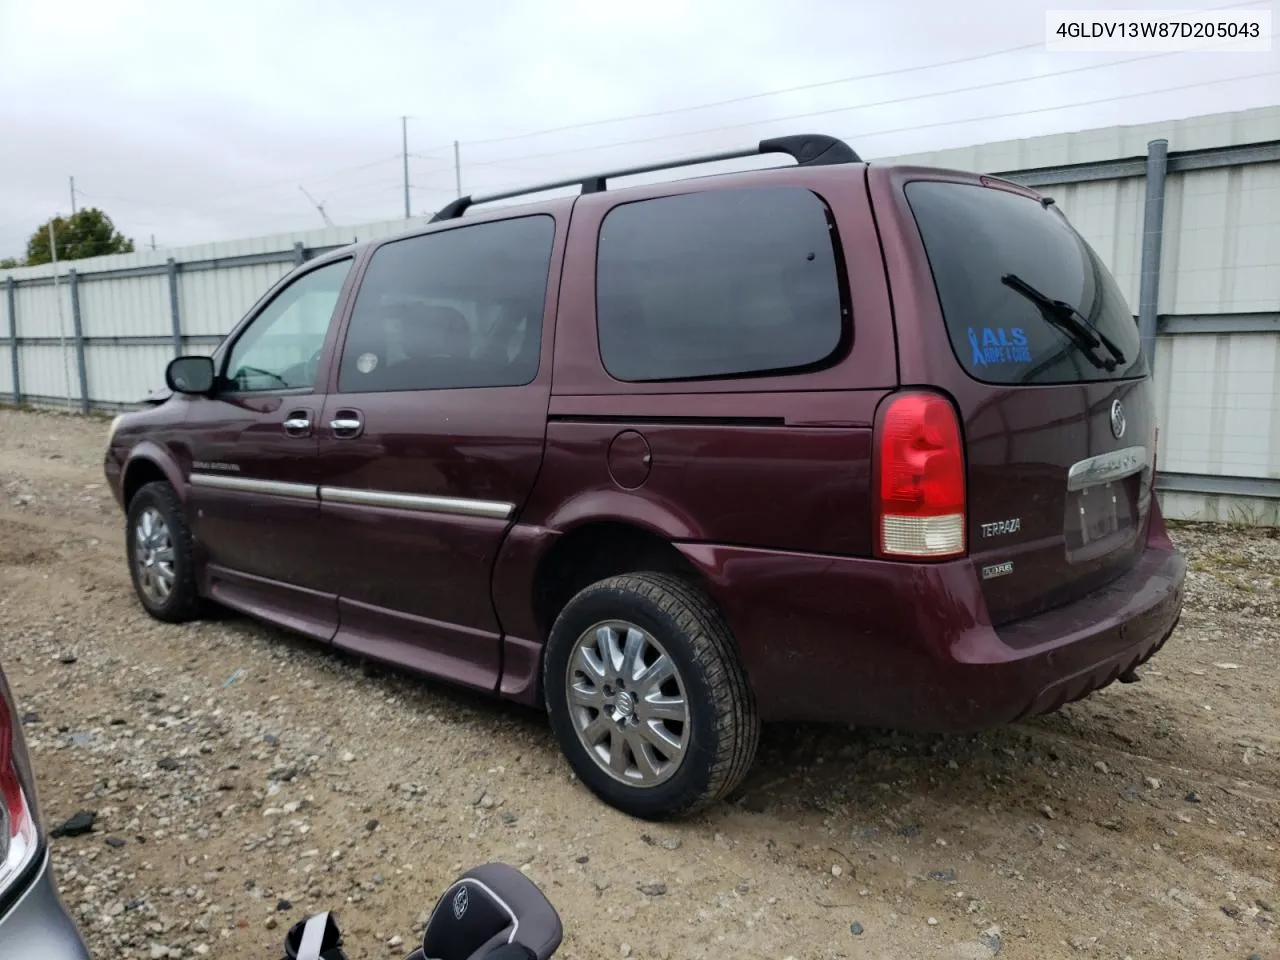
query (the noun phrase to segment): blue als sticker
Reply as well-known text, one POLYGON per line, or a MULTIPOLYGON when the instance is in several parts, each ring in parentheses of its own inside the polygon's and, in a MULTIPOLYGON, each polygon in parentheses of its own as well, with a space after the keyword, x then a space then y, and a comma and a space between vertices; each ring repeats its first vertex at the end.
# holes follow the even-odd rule
POLYGON ((1031 355, 1026 334, 1022 328, 1000 328, 982 328, 980 336, 973 328, 969 328, 967 333, 972 350, 972 366, 981 366, 1011 363, 1031 363, 1031 355))

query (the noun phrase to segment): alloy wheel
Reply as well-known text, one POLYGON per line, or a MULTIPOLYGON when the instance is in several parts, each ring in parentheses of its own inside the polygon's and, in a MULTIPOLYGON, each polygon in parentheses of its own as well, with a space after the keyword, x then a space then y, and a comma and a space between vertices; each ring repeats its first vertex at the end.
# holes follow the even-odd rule
POLYGON ((566 675, 566 695, 574 729, 590 757, 614 779, 632 786, 654 787, 670 779, 679 769, 689 743, 691 720, 685 685, 673 660, 655 636, 633 623, 615 620, 595 624, 579 636, 570 655, 566 675))

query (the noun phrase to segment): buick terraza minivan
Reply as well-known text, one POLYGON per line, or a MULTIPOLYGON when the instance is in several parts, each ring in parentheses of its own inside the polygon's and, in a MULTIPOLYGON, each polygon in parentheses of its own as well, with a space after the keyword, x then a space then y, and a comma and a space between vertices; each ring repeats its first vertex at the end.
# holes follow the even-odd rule
POLYGON ((1157 437, 1151 383, 1131 310, 1106 267, 1050 198, 1002 179, 949 170, 865 164, 840 140, 812 135, 767 140, 748 150, 581 178, 577 195, 470 211, 519 194, 457 199, 419 230, 319 255, 274 285, 210 356, 179 357, 168 366, 169 398, 115 421, 105 471, 127 516, 127 559, 141 604, 160 620, 189 620, 210 600, 350 652, 546 709, 561 746, 582 780, 608 803, 639 817, 674 817, 725 796, 750 768, 761 722, 789 719, 937 731, 969 731, 1053 710, 1133 672, 1166 641, 1180 616, 1185 565, 1167 536, 1153 492, 1157 437), (612 189, 620 175, 769 152, 795 159, 781 167, 612 189))

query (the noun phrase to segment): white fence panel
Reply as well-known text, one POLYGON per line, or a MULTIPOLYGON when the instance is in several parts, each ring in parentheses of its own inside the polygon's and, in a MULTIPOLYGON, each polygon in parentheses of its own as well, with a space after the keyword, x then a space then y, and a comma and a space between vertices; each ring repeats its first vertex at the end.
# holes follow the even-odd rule
POLYGON ((1178 314, 1234 313, 1280 310, 1280 162, 1185 173, 1169 177, 1166 202, 1160 312, 1178 314))
POLYGON ((180 312, 185 335, 222 335, 228 332, 267 289, 293 268, 293 263, 268 263, 214 270, 189 271, 182 274, 180 288, 180 312))
POLYGON ((86 371, 91 395, 95 401, 110 404, 133 404, 142 400, 152 391, 164 387, 164 369, 174 355, 173 347, 161 345, 122 345, 107 344, 85 346, 86 371))
POLYGON ((1138 308, 1140 280, 1141 246, 1145 184, 1142 179, 1127 179, 1043 187, 1037 187, 1041 192, 1053 197, 1079 232, 1094 248, 1111 271, 1135 314, 1138 308))
POLYGON ((70 342, 74 336, 74 330, 68 281, 62 280, 56 288, 49 284, 34 286, 18 286, 15 291, 19 338, 37 337, 52 338, 65 337, 70 342))
POLYGON ((69 395, 74 406, 80 399, 80 393, 74 344, 69 340, 65 349, 56 344, 25 344, 19 348, 19 374, 23 395, 47 398, 64 403, 69 395))
POLYGON ((1280 479, 1280 334, 1223 334, 1161 338, 1157 355, 1158 418, 1161 425, 1159 469, 1171 472, 1280 479))
POLYGON ((86 337, 127 336, 169 336, 172 332, 168 277, 164 275, 95 279, 81 278, 78 286, 83 332, 86 337))

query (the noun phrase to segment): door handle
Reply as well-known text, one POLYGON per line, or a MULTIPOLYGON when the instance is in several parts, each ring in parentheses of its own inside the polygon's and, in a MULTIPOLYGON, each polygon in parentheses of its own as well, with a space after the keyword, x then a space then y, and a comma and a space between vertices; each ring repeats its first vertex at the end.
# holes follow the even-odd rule
POLYGON ((330 427, 336 438, 353 438, 359 436, 362 430, 362 421, 357 418, 340 416, 330 421, 330 427))
POLYGON ((293 437, 305 437, 310 435, 312 426, 309 413, 305 411, 292 411, 283 422, 283 428, 286 434, 293 437))

